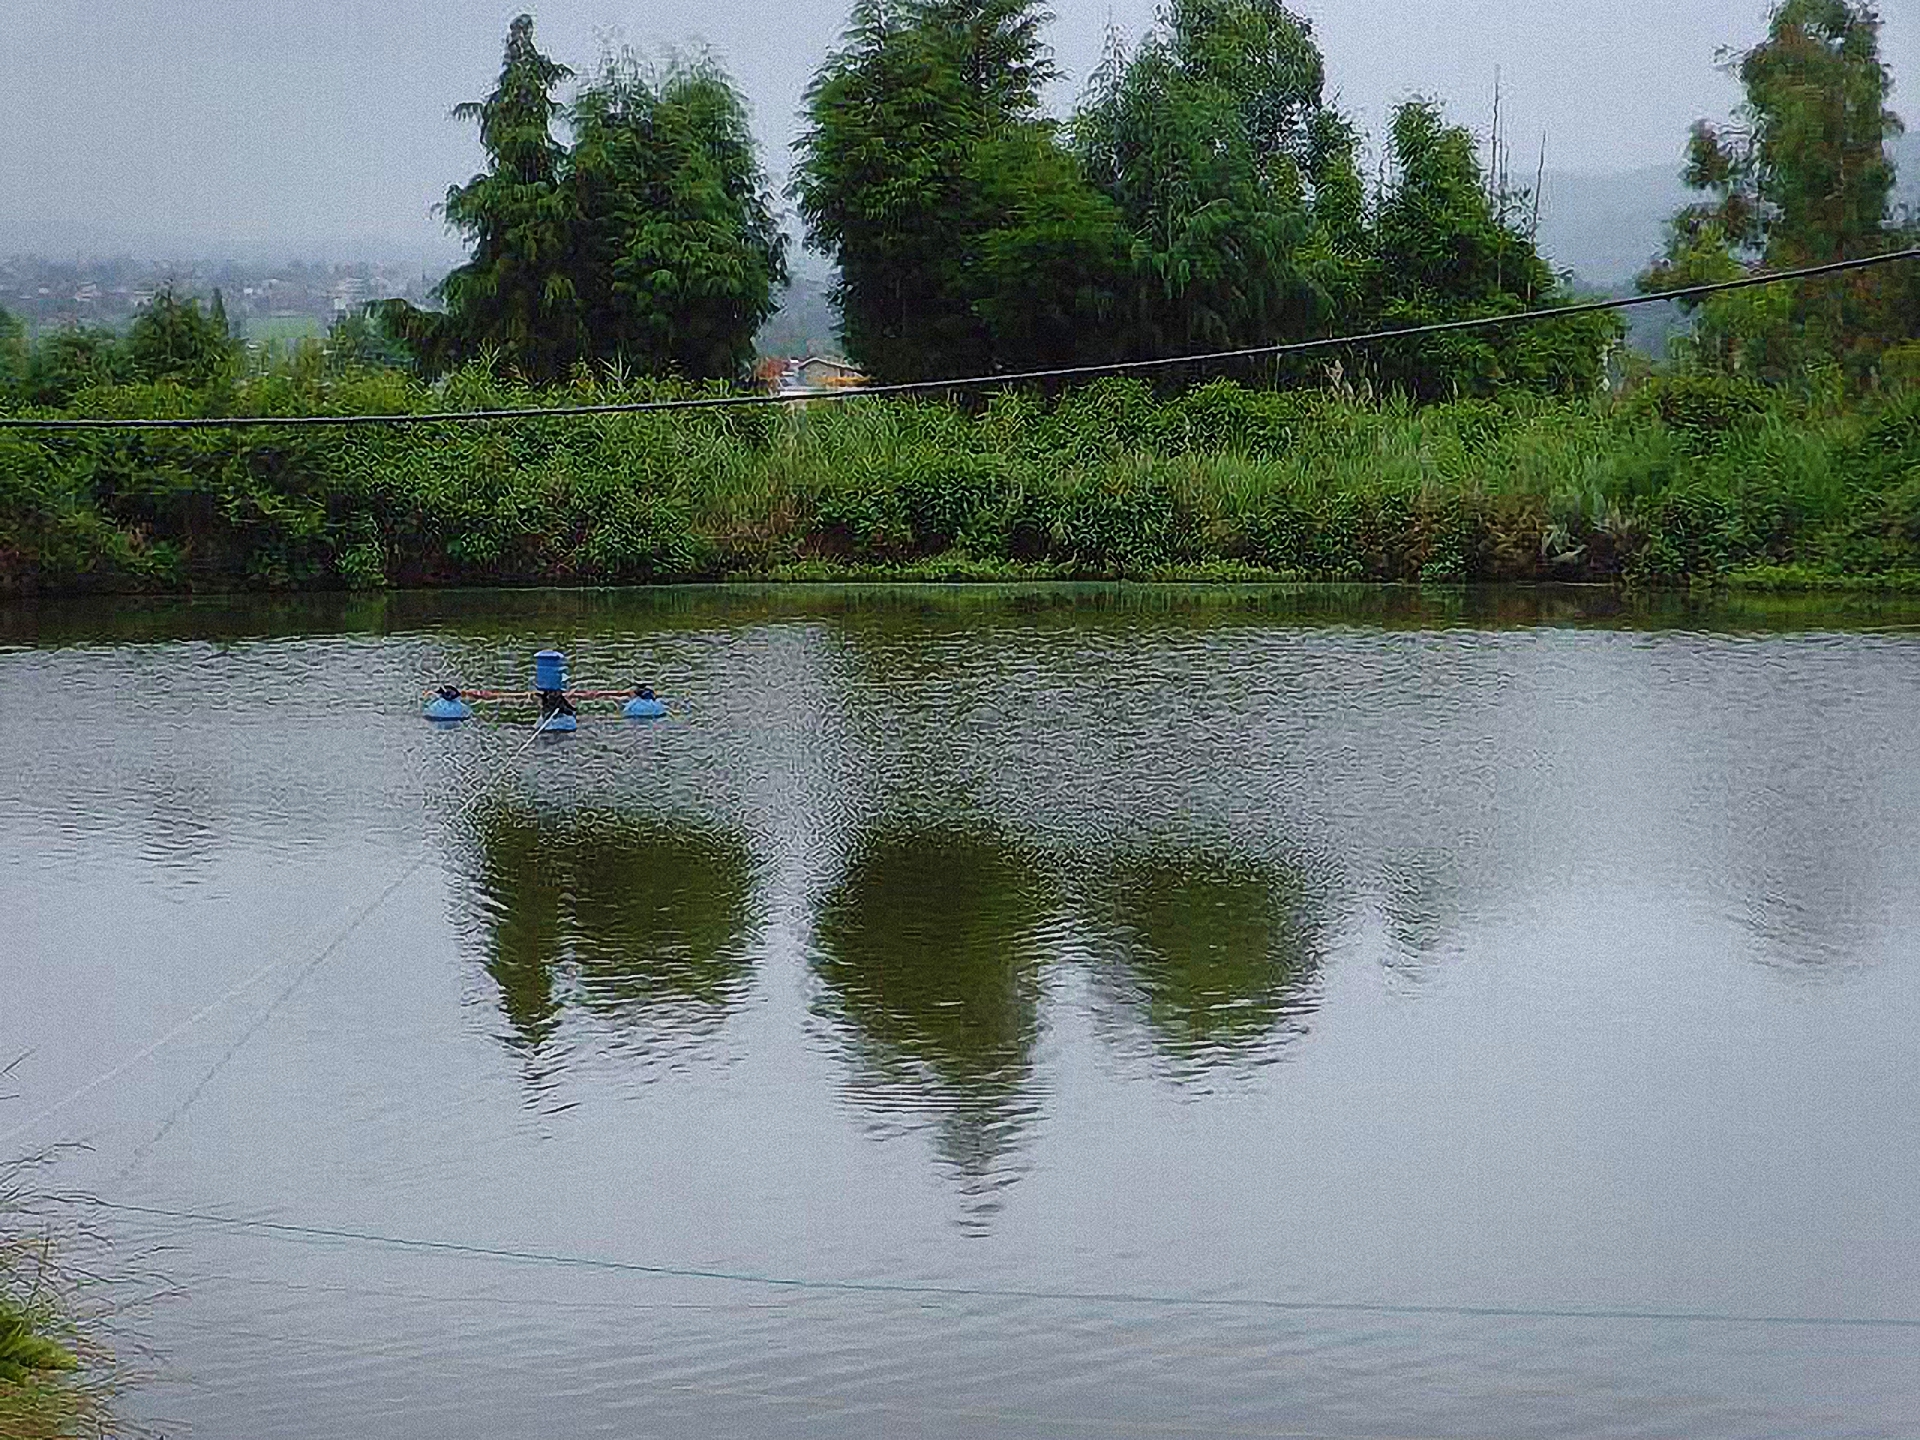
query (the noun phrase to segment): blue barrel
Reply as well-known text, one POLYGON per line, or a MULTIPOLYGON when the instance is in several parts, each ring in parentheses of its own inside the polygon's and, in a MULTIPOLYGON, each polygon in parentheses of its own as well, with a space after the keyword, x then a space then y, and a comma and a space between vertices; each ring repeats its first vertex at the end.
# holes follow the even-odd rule
POLYGON ((654 698, 632 698, 624 708, 624 714, 628 719, 645 720, 655 720, 665 718, 669 712, 665 704, 654 698))
POLYGON ((561 652, 549 650, 536 653, 534 689, 540 692, 565 691, 568 679, 565 657, 561 652))

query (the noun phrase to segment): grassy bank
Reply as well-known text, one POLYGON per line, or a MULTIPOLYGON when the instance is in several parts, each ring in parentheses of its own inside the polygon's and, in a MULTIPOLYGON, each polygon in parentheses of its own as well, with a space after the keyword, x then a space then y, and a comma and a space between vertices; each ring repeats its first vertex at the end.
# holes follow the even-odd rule
MULTIPOLYGON (((1217 382, 1166 400, 1136 382, 1105 381, 1052 401, 1006 394, 977 410, 907 401, 456 427, 61 435, 0 434, 0 586, 13 593, 521 584, 624 584, 736 577, 1063 578, 1275 578, 1437 582, 1537 581, 1912 588, 1920 574, 1920 392, 1839 404, 1763 391, 1712 378, 1668 377, 1620 398, 1459 403, 1418 409, 1304 392, 1273 394, 1217 382)), ((646 398, 653 388, 589 383, 535 394, 468 372, 436 392, 394 374, 333 381, 269 375, 201 393, 164 386, 112 387, 77 397, 75 412, 117 415, 406 411, 646 398)))
POLYGON ((113 1307, 99 1272, 76 1259, 76 1253, 91 1248, 61 1216, 62 1206, 38 1189, 45 1161, 18 1160, 0 1164, 0 1435, 10 1440, 85 1440, 114 1433, 111 1403, 119 1382, 116 1364, 99 1337, 113 1307))

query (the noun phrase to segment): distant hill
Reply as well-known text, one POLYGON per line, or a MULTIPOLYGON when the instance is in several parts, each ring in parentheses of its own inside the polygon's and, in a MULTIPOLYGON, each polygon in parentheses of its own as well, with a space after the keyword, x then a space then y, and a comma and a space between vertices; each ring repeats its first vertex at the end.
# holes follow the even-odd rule
POLYGON ((1548 173, 1542 190, 1539 238, 1542 251, 1556 269, 1571 270, 1581 285, 1610 291, 1629 284, 1660 251, 1667 219, 1689 200, 1689 193, 1679 178, 1677 166, 1670 170, 1659 167, 1603 174, 1548 173))
POLYGON ((844 348, 840 338, 840 316, 830 297, 832 279, 829 272, 802 271, 797 265, 790 285, 777 312, 755 337, 758 353, 771 357, 803 357, 822 354, 840 354, 844 348))
MULTIPOLYGON (((1624 288, 1662 251, 1668 218, 1695 197, 1680 180, 1680 162, 1670 167, 1654 167, 1620 172, 1589 174, 1548 171, 1543 191, 1540 226, 1540 246, 1555 268, 1571 270, 1582 287, 1611 291, 1624 288)), ((1900 177, 1898 201, 1920 212, 1920 132, 1897 137, 1892 147, 1900 177)))

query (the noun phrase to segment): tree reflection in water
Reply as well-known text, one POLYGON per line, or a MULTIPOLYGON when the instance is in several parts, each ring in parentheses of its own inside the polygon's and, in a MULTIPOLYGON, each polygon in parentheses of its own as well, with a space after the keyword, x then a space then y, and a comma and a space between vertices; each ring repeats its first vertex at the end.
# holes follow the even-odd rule
POLYGON ((950 830, 909 830, 869 836, 857 846, 842 878, 821 903, 815 923, 815 972, 825 988, 817 1010, 835 1023, 854 1063, 854 1088, 863 1107, 893 1120, 932 1115, 939 1155, 960 1177, 978 1218, 992 1212, 996 1191, 1016 1177, 1010 1154, 1033 1117, 1034 1050, 1039 1036, 1042 981, 1041 927, 1048 913, 1047 888, 1024 858, 993 837, 950 830))
POLYGON ((1098 986, 1117 1007, 1144 1028, 1150 1042, 1184 1078, 1197 1078, 1222 1065, 1276 1059, 1288 1041, 1299 1035, 1319 1001, 1316 985, 1331 928, 1323 906, 1300 874, 1285 866, 1211 854, 1162 852, 1126 859, 1111 871, 1090 901, 1089 928, 1098 986))
POLYGON ((552 1046, 570 1010, 597 1017, 601 1047, 694 1040, 711 1032, 743 996, 752 980, 753 879, 751 855, 734 837, 687 824, 601 811, 549 816, 498 808, 480 817, 476 907, 488 974, 498 986, 510 1046, 538 1055, 552 1046))

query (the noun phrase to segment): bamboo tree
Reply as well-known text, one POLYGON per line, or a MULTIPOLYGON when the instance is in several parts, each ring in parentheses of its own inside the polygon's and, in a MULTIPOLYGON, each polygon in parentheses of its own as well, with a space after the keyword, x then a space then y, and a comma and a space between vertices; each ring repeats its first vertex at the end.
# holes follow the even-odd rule
POLYGON ((815 248, 837 261, 846 339, 855 356, 883 379, 917 379, 1065 362, 1110 349, 1124 258, 1118 215, 1087 183, 1040 109, 1041 90, 1055 72, 1040 36, 1044 17, 1032 0, 858 0, 843 42, 814 79, 792 192, 815 248))
POLYGON ((537 50, 530 16, 512 22, 499 82, 487 101, 457 107, 455 117, 478 122, 490 168, 447 196, 446 218, 467 237, 473 255, 438 287, 445 312, 421 311, 401 301, 382 302, 370 316, 384 336, 405 346, 422 372, 435 376, 469 361, 501 359, 536 382, 562 378, 586 362, 693 379, 739 379, 751 364, 753 335, 776 308, 775 294, 786 283, 785 246, 741 98, 712 61, 673 62, 656 74, 630 52, 612 53, 568 105, 555 96, 572 72, 537 50), (554 127, 564 117, 573 130, 571 147, 555 138, 554 127))
MULTIPOLYGON (((1389 150, 1391 180, 1375 205, 1372 309, 1380 326, 1393 328, 1516 312, 1553 302, 1562 285, 1518 219, 1525 211, 1501 180, 1484 173, 1472 134, 1448 123, 1435 103, 1422 100, 1403 105, 1394 115, 1389 150)), ((1594 391, 1602 378, 1604 357, 1620 330, 1611 316, 1587 316, 1556 322, 1435 337, 1401 343, 1376 351, 1375 373, 1384 385, 1428 400, 1524 388, 1577 393, 1594 391)))
POLYGON ((455 118, 478 123, 489 169, 448 193, 444 215, 472 246, 471 260, 448 275, 441 285, 452 357, 464 360, 491 348, 505 354, 535 379, 561 375, 587 349, 579 299, 570 272, 572 205, 564 183, 565 151, 551 131, 560 109, 554 90, 573 73, 537 49, 532 16, 522 14, 512 22, 499 81, 487 100, 462 104, 453 111, 455 118))
POLYGON ((786 241, 773 210, 743 103, 723 73, 709 61, 678 62, 655 77, 631 52, 609 57, 569 111, 576 138, 567 176, 578 234, 573 254, 575 291, 582 299, 588 351, 597 359, 695 378, 740 378, 752 363, 754 335, 777 307, 776 292, 786 283, 786 241))
POLYGON ((1158 28, 1131 55, 1114 39, 1075 119, 1075 140, 1090 179, 1118 205, 1131 234, 1133 285, 1128 353, 1142 356, 1265 344, 1310 335, 1351 316, 1364 201, 1353 156, 1357 136, 1323 100, 1324 65, 1309 25, 1274 0, 1173 0, 1158 28))

